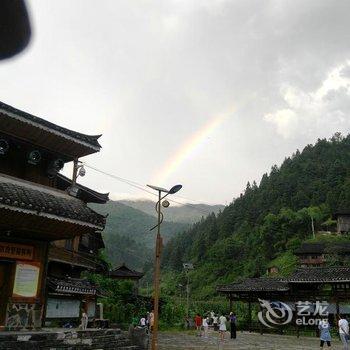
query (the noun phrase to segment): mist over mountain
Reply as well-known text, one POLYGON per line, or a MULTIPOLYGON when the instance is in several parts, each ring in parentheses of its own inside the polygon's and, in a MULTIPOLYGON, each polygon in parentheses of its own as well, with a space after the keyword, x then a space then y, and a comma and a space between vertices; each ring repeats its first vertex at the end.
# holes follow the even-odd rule
MULTIPOLYGON (((145 263, 152 258, 152 254, 155 244, 155 230, 149 231, 157 222, 156 214, 153 201, 111 201, 103 205, 95 204, 90 205, 93 209, 104 215, 108 214, 106 227, 103 233, 105 244, 105 254, 113 266, 121 264, 124 262, 129 266, 136 269, 142 269, 145 263)), ((192 223, 199 220, 208 213, 213 211, 217 212, 224 206, 195 205, 194 207, 190 206, 183 206, 164 209, 164 221, 162 224, 161 229, 164 245, 172 238, 190 228, 192 223)))
MULTIPOLYGON (((171 203, 170 207, 163 210, 165 217, 165 221, 170 221, 184 223, 194 223, 198 221, 212 213, 216 214, 223 210, 225 207, 224 205, 192 204, 187 203, 183 205, 178 206, 171 203)), ((155 210, 155 203, 149 200, 121 200, 117 201, 132 208, 137 209, 143 212, 152 216, 156 217, 157 214, 155 210)))

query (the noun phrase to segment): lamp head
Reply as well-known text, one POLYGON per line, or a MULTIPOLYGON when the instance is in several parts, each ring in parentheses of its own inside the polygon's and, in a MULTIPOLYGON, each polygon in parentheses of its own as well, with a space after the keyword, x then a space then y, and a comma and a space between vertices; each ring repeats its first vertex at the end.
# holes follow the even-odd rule
POLYGON ((79 170, 78 175, 82 177, 84 177, 86 173, 86 171, 83 165, 79 168, 79 170))
POLYGON ((181 190, 182 186, 182 185, 179 184, 174 186, 167 192, 170 194, 174 194, 181 190))

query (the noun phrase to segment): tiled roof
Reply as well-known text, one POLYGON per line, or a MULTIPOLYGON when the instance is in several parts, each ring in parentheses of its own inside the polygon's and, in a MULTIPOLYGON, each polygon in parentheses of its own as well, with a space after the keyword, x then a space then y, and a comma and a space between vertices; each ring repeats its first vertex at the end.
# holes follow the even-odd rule
POLYGON ((322 283, 350 282, 350 267, 310 267, 308 268, 300 268, 295 271, 291 276, 285 279, 290 283, 313 283, 317 282, 322 283))
POLYGON ((15 108, 0 101, 0 113, 4 113, 9 116, 15 119, 19 119, 24 122, 53 133, 72 138, 85 143, 96 149, 100 149, 101 147, 98 140, 102 135, 87 135, 74 131, 68 129, 57 125, 41 118, 35 116, 28 113, 15 108))
POLYGON ((345 242, 343 243, 305 243, 301 245, 298 249, 296 249, 294 253, 297 255, 308 254, 312 254, 333 253, 338 253, 342 254, 346 253, 350 253, 350 243, 345 242))
POLYGON ((122 278, 142 278, 144 274, 140 272, 133 270, 130 269, 124 264, 119 267, 111 271, 109 275, 111 276, 109 277, 122 278))
POLYGON ((96 286, 92 284, 88 281, 83 279, 69 278, 64 279, 60 279, 52 277, 48 277, 47 279, 50 289, 57 293, 80 294, 91 295, 95 295, 97 292, 96 286))
POLYGON ((294 252, 296 255, 303 254, 322 254, 324 250, 325 246, 325 244, 323 243, 303 243, 299 248, 294 251, 294 252))
POLYGON ((262 278, 249 278, 244 280, 240 282, 233 283, 228 285, 218 286, 217 289, 220 292, 246 292, 265 291, 269 292, 270 291, 288 291, 289 289, 288 284, 280 279, 274 278, 266 278, 260 277, 262 278))
POLYGON ((86 226, 96 227, 96 229, 103 229, 105 224, 105 218, 88 207, 80 200, 70 196, 64 192, 58 191, 54 189, 0 174, 0 208, 22 212, 33 215, 44 216, 58 220, 68 221, 79 225, 86 226))

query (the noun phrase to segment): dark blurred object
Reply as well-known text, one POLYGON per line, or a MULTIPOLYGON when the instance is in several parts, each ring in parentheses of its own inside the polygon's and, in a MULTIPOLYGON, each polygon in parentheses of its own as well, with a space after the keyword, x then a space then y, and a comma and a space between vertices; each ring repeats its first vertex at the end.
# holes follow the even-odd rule
POLYGON ((0 0, 0 59, 10 58, 23 50, 28 45, 31 35, 30 23, 26 6, 23 0, 0 0))

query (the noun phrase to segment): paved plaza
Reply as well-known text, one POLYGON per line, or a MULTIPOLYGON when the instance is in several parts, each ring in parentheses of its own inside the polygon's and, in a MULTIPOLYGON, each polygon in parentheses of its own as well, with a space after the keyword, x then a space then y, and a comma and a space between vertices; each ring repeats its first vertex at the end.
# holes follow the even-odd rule
MULTIPOLYGON (((181 333, 161 332, 159 339, 159 349, 162 350, 170 349, 187 350, 224 350, 229 349, 250 350, 254 349, 265 350, 304 350, 319 349, 319 340, 315 337, 302 337, 298 338, 294 336, 284 336, 272 334, 266 334, 262 335, 254 333, 242 332, 238 332, 236 341, 229 339, 229 335, 227 332, 225 341, 221 343, 218 338, 217 333, 210 332, 208 339, 197 337, 195 335, 187 333, 181 333)), ((332 344, 331 350, 341 350, 342 347, 338 339, 335 339, 332 344)), ((324 349, 327 349, 326 344, 324 349)))

